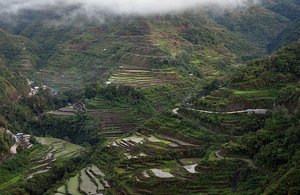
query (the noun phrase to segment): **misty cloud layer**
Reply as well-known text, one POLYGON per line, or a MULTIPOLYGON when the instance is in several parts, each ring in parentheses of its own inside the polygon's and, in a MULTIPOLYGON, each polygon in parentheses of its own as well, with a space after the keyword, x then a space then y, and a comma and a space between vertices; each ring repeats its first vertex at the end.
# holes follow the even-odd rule
POLYGON ((103 12, 111 14, 120 15, 140 15, 161 14, 179 12, 197 8, 205 6, 213 6, 224 9, 228 9, 247 6, 250 3, 255 3, 259 0, 0 0, 0 14, 16 14, 20 11, 25 10, 43 10, 51 8, 62 8, 70 6, 76 6, 76 13, 73 12, 73 14, 83 14, 89 16, 93 16, 103 12))

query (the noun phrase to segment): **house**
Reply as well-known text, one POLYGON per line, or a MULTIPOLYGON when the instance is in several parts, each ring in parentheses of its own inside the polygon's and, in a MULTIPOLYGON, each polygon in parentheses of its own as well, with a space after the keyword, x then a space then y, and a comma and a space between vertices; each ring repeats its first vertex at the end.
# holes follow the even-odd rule
POLYGON ((257 114, 264 115, 268 112, 267 111, 266 109, 248 109, 246 110, 248 114, 257 114))
POLYGON ((18 140, 17 142, 18 147, 20 147, 24 149, 30 148, 32 147, 32 143, 31 145, 30 140, 31 136, 29 134, 17 133, 16 136, 18 140))

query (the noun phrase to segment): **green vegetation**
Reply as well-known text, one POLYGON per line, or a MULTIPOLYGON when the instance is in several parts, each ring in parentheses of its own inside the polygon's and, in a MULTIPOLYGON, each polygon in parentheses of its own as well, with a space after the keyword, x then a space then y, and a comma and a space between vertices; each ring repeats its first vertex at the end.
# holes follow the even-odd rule
POLYGON ((251 4, 246 8, 228 9, 221 14, 205 9, 171 15, 108 18, 104 23, 96 24, 92 21, 80 18, 67 26, 55 10, 24 11, 16 18, 12 16, 13 26, 0 20, 0 158, 6 160, 0 161, 0 194, 87 194, 91 193, 118 194, 287 194, 299 194, 300 82, 299 3, 295 0, 264 0, 259 4, 251 4), (24 132, 38 137, 31 138, 34 147, 24 150, 18 150, 15 156, 8 155, 12 140, 5 132, 5 127, 14 132, 24 132), (71 116, 55 115, 61 108, 73 110, 71 116), (40 86, 39 92, 32 97, 28 96, 30 87, 40 86), (79 111, 71 107, 79 102, 86 105, 79 111), (52 18, 59 23, 53 26, 44 21, 52 18), (275 51, 272 55, 256 59, 270 51, 275 51), (27 79, 34 80, 34 85, 28 86, 27 79))
POLYGON ((13 194, 17 193, 26 194, 40 194, 48 190, 50 186, 54 184, 59 180, 63 178, 65 174, 72 173, 78 165, 82 164, 84 157, 83 148, 79 146, 72 144, 62 140, 51 138, 38 138, 36 139, 44 145, 35 144, 31 149, 20 151, 17 155, 10 158, 0 164, 1 169, 0 180, 0 192, 3 193, 13 194), (46 168, 47 171, 43 172, 46 168), (47 168, 51 166, 51 169, 47 168))
MULTIPOLYGON (((294 176, 299 170, 298 164, 299 142, 299 106, 300 97, 299 88, 299 76, 297 71, 299 67, 298 44, 294 44, 289 47, 280 50, 271 57, 251 64, 240 70, 237 74, 233 75, 229 83, 230 89, 224 88, 213 91, 205 98, 194 98, 192 105, 205 109, 216 110, 222 108, 220 102, 223 102, 223 109, 234 102, 239 105, 243 97, 247 101, 243 100, 245 104, 253 99, 257 101, 256 105, 262 108, 267 105, 264 100, 268 97, 273 99, 272 113, 262 116, 240 114, 230 115, 201 113, 190 109, 184 108, 179 110, 180 115, 185 119, 189 119, 194 123, 204 126, 210 130, 220 130, 213 132, 232 135, 230 141, 224 141, 221 148, 220 152, 229 159, 236 158, 255 165, 260 168, 260 173, 241 170, 239 173, 240 180, 237 186, 238 192, 242 194, 253 194, 257 193, 272 194, 299 193, 298 182, 298 178, 294 176), (288 80, 284 81, 274 79, 280 75, 288 80), (266 79, 265 75, 268 75, 275 80, 271 84, 270 80, 266 79), (231 89, 234 87, 239 87, 240 89, 231 89), (227 127, 230 132, 226 132, 227 127)), ((240 107, 230 107, 237 110, 240 107)))
POLYGON ((25 172, 27 167, 28 167, 29 162, 28 161, 28 154, 30 154, 30 153, 26 151, 27 152, 22 153, 19 155, 2 163, 1 166, 1 182, 0 189, 3 189, 12 185, 16 183, 20 177, 18 177, 18 174, 25 172))
POLYGON ((80 194, 79 189, 79 174, 78 172, 75 176, 70 178, 67 184, 67 189, 69 193, 76 195, 80 194))
POLYGON ((226 115, 226 114, 222 115, 212 114, 200 113, 196 111, 192 111, 185 109, 181 109, 183 110, 179 110, 180 115, 190 119, 192 119, 192 123, 199 128, 205 128, 213 132, 218 133, 230 135, 241 135, 247 132, 251 131, 255 131, 261 128, 263 124, 265 117, 263 116, 251 115, 244 113, 231 115, 231 114, 226 115))
POLYGON ((14 141, 12 137, 5 132, 5 130, 0 128, 0 159, 4 159, 9 154, 10 150, 10 146, 12 146, 14 141))
POLYGON ((84 150, 83 147, 70 143, 66 141, 55 138, 49 137, 35 137, 35 138, 40 144, 48 146, 53 150, 51 151, 49 151, 54 153, 54 158, 66 158, 72 156, 70 155, 74 156, 76 154, 78 154, 84 150))
POLYGON ((100 125, 97 125, 98 121, 86 114, 80 114, 73 117, 61 117, 49 115, 45 115, 41 121, 35 122, 31 124, 32 130, 31 130, 35 135, 42 136, 51 136, 66 140, 78 144, 94 144, 100 142, 99 131, 100 125))
POLYGON ((300 59, 299 53, 300 49, 300 43, 298 42, 280 50, 274 54, 269 58, 259 60, 243 68, 234 75, 229 85, 232 87, 244 89, 247 88, 254 88, 275 87, 284 85, 288 83, 294 83, 298 81, 300 77, 299 59, 300 59))

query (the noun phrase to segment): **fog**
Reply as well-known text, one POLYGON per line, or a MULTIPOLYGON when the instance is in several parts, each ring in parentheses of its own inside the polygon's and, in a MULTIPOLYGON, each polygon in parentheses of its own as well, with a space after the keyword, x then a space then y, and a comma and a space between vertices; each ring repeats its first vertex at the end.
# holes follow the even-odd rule
POLYGON ((63 8, 69 6, 76 6, 76 13, 72 13, 73 15, 77 13, 82 14, 89 16, 93 16, 97 15, 102 12, 118 15, 143 15, 160 14, 173 13, 185 11, 190 9, 194 9, 207 6, 214 7, 224 9, 231 9, 239 7, 244 7, 251 3, 257 3, 258 0, 0 0, 0 14, 17 14, 23 10, 42 10, 52 8, 63 8))

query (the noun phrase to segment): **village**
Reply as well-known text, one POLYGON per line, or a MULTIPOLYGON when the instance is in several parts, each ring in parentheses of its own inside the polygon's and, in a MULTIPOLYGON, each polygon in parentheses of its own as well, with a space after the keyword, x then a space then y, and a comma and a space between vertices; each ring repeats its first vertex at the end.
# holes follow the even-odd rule
POLYGON ((14 142, 15 142, 13 146, 11 146, 10 150, 10 154, 13 155, 17 154, 18 149, 19 150, 32 148, 31 147, 33 146, 30 141, 31 135, 22 133, 18 133, 14 134, 9 130, 6 130, 6 134, 10 135, 14 140, 14 142))

